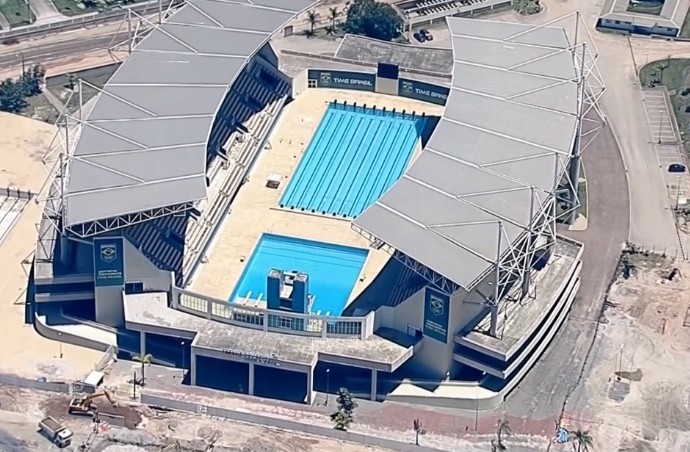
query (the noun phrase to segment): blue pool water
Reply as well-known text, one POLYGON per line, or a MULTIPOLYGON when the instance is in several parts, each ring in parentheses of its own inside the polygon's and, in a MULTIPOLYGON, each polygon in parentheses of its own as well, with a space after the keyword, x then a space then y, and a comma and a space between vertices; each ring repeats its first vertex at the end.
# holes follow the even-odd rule
POLYGON ((368 251, 364 249, 264 233, 255 248, 231 296, 230 301, 249 296, 266 300, 267 275, 271 269, 279 269, 287 271, 300 271, 309 275, 309 293, 316 296, 310 312, 336 316, 341 314, 367 257, 368 251))
POLYGON ((402 176, 425 125, 425 118, 415 115, 350 105, 331 103, 320 123, 280 202, 280 207, 348 218, 356 217, 383 194, 390 186, 402 176))

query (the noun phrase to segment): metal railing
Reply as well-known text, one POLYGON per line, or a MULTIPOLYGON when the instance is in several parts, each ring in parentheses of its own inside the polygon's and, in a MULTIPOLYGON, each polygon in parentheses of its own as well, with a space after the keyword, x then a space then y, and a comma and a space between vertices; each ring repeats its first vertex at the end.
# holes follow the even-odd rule
POLYGON ((373 334, 374 324, 374 312, 369 313, 366 317, 338 317, 313 315, 266 309, 219 300, 187 290, 174 287, 172 294, 172 307, 186 313, 233 325, 280 333, 325 338, 347 338, 366 339, 373 334))

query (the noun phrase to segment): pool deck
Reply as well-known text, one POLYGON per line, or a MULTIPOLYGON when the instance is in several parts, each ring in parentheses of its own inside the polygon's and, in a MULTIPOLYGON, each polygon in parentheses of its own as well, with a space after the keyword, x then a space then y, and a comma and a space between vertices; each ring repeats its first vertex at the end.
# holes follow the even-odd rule
MULTIPOLYGON (((361 104, 437 116, 442 113, 443 107, 409 99, 379 94, 327 89, 307 89, 285 108, 269 140, 270 146, 263 150, 250 174, 248 182, 243 186, 234 201, 231 210, 217 234, 208 256, 208 262, 201 265, 192 279, 191 289, 212 297, 228 299, 234 288, 262 233, 270 233, 369 249, 368 256, 359 278, 354 287, 347 304, 354 300, 374 278, 382 268, 389 256, 386 252, 367 248, 369 242, 351 229, 351 221, 324 216, 287 211, 278 207, 280 200, 330 101, 344 102, 361 104), (268 188, 266 184, 268 176, 274 173, 280 174, 283 180, 277 189, 268 188)), ((421 151, 419 142, 410 162, 415 160, 421 151)))

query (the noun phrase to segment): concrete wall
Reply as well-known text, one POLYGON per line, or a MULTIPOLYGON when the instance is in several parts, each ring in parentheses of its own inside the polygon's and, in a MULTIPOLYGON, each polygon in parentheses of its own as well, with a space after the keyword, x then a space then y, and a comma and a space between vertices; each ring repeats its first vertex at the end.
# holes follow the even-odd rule
POLYGON ((259 50, 258 55, 263 58, 276 68, 280 67, 279 66, 279 62, 278 57, 272 47, 270 43, 268 43, 259 50))
POLYGON ((293 77, 292 82, 292 97, 294 98, 298 95, 303 92, 307 89, 308 78, 307 76, 309 71, 305 70, 300 72, 300 73, 293 77))
POLYGON ((412 432, 408 441, 397 441, 351 431, 340 431, 332 428, 265 416, 229 409, 172 399, 158 394, 152 394, 145 390, 141 393, 141 403, 153 406, 191 413, 203 414, 253 424, 293 431, 303 432, 308 434, 361 444, 361 445, 405 452, 436 452, 441 450, 428 447, 414 445, 414 438, 412 432))
POLYGON ((633 20, 629 21, 619 20, 614 20, 602 18, 597 22, 597 27, 637 34, 646 35, 658 35, 674 37, 678 36, 680 30, 674 27, 654 26, 646 26, 636 25, 633 20))
MULTIPOLYGON (((128 240, 124 240, 125 270, 126 282, 142 282, 146 291, 154 291, 171 292, 171 279, 170 272, 159 269, 152 263, 136 248, 128 240)), ((124 326, 124 313, 122 301, 122 288, 118 286, 95 288, 95 301, 96 322, 115 327, 124 326)))
POLYGON ((376 77, 375 92, 383 94, 392 95, 398 95, 398 79, 392 80, 394 79, 388 79, 384 78, 376 77))
POLYGON ((62 382, 40 381, 36 379, 30 379, 17 376, 16 375, 0 374, 0 384, 10 386, 53 392, 64 393, 71 393, 71 384, 66 382, 62 382))

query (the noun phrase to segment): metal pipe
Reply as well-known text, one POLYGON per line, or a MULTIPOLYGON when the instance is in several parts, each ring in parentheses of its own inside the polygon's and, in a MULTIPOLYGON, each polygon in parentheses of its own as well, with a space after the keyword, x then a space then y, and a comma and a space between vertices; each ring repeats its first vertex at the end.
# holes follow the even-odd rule
POLYGON ((497 333, 497 329, 499 304, 499 299, 498 299, 500 291, 499 285, 500 275, 500 268, 501 246, 502 221, 498 220, 498 234, 495 270, 495 274, 494 295, 493 304, 491 308, 490 336, 496 337, 497 333))

